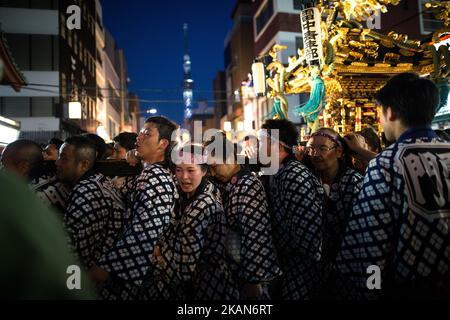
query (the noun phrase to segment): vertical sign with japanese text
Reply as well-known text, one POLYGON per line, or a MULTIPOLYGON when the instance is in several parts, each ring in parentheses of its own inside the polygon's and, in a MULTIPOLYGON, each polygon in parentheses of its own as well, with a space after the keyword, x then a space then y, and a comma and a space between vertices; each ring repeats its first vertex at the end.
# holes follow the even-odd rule
POLYGON ((321 25, 321 16, 318 8, 313 7, 302 10, 300 14, 301 20, 302 33, 303 37, 304 49, 306 60, 310 65, 319 63, 323 53, 322 52, 321 25))

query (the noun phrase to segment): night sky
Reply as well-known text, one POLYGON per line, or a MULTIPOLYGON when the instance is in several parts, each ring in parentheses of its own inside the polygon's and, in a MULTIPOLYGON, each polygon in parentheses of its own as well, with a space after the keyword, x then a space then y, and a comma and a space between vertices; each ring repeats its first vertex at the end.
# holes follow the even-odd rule
POLYGON ((140 100, 169 100, 178 102, 147 102, 141 101, 141 110, 156 108, 160 114, 167 116, 178 123, 182 122, 183 115, 182 92, 183 68, 182 70, 184 45, 182 23, 189 23, 189 48, 192 64, 192 75, 195 83, 194 92, 194 100, 209 99, 209 105, 213 105, 212 83, 217 71, 224 69, 224 40, 228 32, 232 27, 231 13, 236 0, 173 0, 169 1, 139 0, 102 0, 104 25, 116 39, 118 46, 124 50, 127 61, 131 82, 129 86, 130 90, 138 94, 140 100))

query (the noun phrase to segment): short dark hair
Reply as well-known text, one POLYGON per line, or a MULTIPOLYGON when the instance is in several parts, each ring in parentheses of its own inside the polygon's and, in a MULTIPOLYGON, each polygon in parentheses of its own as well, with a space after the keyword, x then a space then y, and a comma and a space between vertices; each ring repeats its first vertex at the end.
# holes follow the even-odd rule
POLYGON ((431 80, 420 78, 416 73, 405 73, 392 77, 385 86, 378 91, 375 97, 377 101, 381 104, 384 112, 390 106, 402 124, 408 127, 417 127, 430 126, 439 105, 439 91, 436 85, 431 80))
POLYGON ((48 141, 48 145, 52 144, 55 145, 57 149, 61 149, 60 148, 64 142, 61 139, 57 138, 53 138, 48 141))
POLYGON ((297 145, 298 141, 299 133, 297 127, 290 121, 286 119, 269 119, 262 125, 262 129, 269 131, 267 132, 270 136, 272 130, 278 130, 279 134, 278 138, 282 143, 287 145, 283 147, 287 153, 293 153, 293 147, 297 145))
POLYGON ((66 139, 65 142, 66 144, 71 145, 75 147, 75 153, 76 161, 78 162, 86 160, 89 161, 91 169, 94 165, 96 160, 96 146, 93 141, 84 135, 79 136, 73 136, 66 139))
POLYGON ((159 134, 159 139, 166 139, 169 141, 169 145, 165 151, 165 161, 169 161, 172 149, 176 146, 176 141, 172 141, 172 136, 174 132, 178 129, 178 125, 164 116, 155 116, 147 119, 144 123, 151 123, 155 124, 159 134))
POLYGON ((24 139, 19 139, 7 145, 8 156, 12 156, 20 159, 17 160, 26 161, 30 165, 31 169, 38 167, 43 163, 42 149, 39 144, 33 141, 24 139))
POLYGON ((365 140, 369 147, 377 153, 380 153, 382 150, 381 144, 381 140, 375 129, 369 126, 361 130, 360 134, 364 137, 365 140))
POLYGON ((136 140, 138 135, 136 133, 124 132, 120 133, 120 134, 113 138, 113 142, 114 141, 118 143, 124 148, 128 151, 133 149, 135 148, 136 140))
POLYGON ((92 133, 87 133, 82 135, 84 137, 88 139, 94 144, 96 152, 97 153, 96 160, 104 160, 106 159, 106 155, 107 147, 105 142, 104 139, 97 135, 92 133))

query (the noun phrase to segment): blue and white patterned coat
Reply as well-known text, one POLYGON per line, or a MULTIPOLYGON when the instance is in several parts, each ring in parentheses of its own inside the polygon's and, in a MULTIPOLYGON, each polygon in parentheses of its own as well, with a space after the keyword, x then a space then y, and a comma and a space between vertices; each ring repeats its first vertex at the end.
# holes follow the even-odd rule
POLYGON ((376 298, 383 294, 400 296, 420 294, 430 296, 434 294, 442 296, 442 291, 449 295, 450 281, 450 143, 439 140, 431 129, 410 129, 403 134, 396 143, 392 145, 371 161, 365 176, 361 193, 351 215, 340 251, 337 259, 338 285, 342 285, 340 293, 343 298, 376 298), (375 265, 381 272, 381 290, 370 290, 367 288, 378 285, 376 279, 368 277, 376 274, 375 269, 368 268, 375 265))
POLYGON ((96 264, 110 273, 110 277, 100 293, 104 299, 137 299, 142 283, 148 272, 153 272, 153 266, 150 260, 155 245, 158 239, 169 224, 170 218, 173 213, 178 193, 170 172, 160 164, 154 164, 146 167, 136 179, 131 197, 132 208, 126 218, 127 224, 124 232, 119 240, 96 264))
POLYGON ((227 300, 239 297, 225 259, 225 243, 227 228, 226 218, 217 189, 210 182, 204 181, 198 188, 194 196, 190 200, 182 196, 179 214, 172 218, 169 226, 159 239, 158 244, 161 255, 160 259, 152 258, 155 269, 153 277, 147 285, 148 299, 183 300, 189 299, 200 300, 227 300))
POLYGON ((274 231, 274 240, 283 274, 281 284, 281 298, 290 300, 309 299, 317 295, 324 280, 321 268, 321 248, 323 239, 322 230, 323 219, 322 214, 322 207, 324 199, 324 191, 318 180, 311 171, 292 157, 290 156, 284 160, 276 174, 270 180, 270 189, 274 231))
POLYGON ((272 235, 272 228, 269 210, 263 185, 249 170, 243 168, 240 172, 235 175, 227 185, 223 193, 223 202, 228 224, 227 247, 228 260, 236 282, 241 293, 241 298, 245 298, 242 291, 242 285, 246 283, 251 284, 269 284, 281 274, 279 263, 277 257, 272 235))
POLYGON ((81 260, 87 268, 91 267, 106 251, 110 249, 121 234, 123 227, 123 220, 125 209, 120 196, 113 186, 110 180, 101 174, 96 174, 88 173, 76 184, 68 198, 64 221, 70 240, 71 245, 81 260))

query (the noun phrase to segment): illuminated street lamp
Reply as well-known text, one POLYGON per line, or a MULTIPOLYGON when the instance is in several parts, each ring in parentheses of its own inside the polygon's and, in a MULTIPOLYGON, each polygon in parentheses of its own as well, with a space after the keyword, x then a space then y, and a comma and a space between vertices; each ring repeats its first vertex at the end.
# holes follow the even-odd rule
POLYGON ((253 79, 254 89, 256 96, 264 96, 266 92, 265 68, 263 63, 255 61, 252 66, 252 75, 253 79))
POLYGON ((224 124, 224 131, 227 132, 231 131, 232 130, 231 123, 230 121, 225 121, 224 124))
POLYGON ((82 117, 82 109, 81 102, 77 101, 71 101, 68 103, 69 113, 69 119, 81 119, 82 117))

